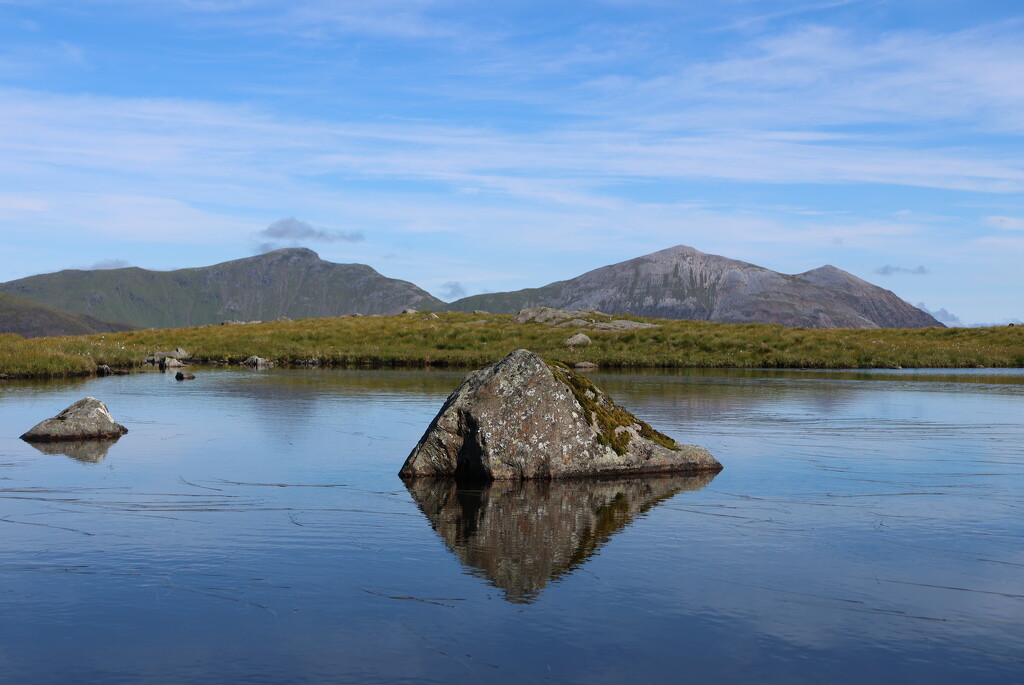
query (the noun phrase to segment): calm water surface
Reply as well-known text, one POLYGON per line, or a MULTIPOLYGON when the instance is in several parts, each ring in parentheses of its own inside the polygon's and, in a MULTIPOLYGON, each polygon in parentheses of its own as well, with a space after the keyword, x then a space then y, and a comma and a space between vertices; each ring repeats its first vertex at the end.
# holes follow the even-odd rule
POLYGON ((444 483, 403 484, 394 474, 462 373, 407 371, 197 371, 198 379, 184 384, 157 373, 82 381, 0 382, 0 681, 15 683, 543 682, 1024 683, 1024 373, 1017 371, 831 373, 755 371, 592 375, 614 398, 671 436, 708 447, 727 468, 715 477, 514 485, 461 490, 444 483), (117 443, 41 450, 16 439, 28 427, 86 395, 101 397, 130 432, 117 443))

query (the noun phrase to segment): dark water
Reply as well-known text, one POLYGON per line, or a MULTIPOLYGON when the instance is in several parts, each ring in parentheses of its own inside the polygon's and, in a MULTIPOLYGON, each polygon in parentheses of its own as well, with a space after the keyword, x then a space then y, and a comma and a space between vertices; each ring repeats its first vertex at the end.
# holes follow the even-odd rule
POLYGON ((707 446, 727 467, 718 477, 511 485, 463 490, 439 482, 405 486, 394 474, 461 373, 336 371, 219 372, 198 370, 195 382, 179 383, 159 374, 52 383, 4 382, 0 394, 0 681, 13 683, 330 682, 543 682, 1024 683, 1024 374, 1018 371, 829 373, 756 371, 593 375, 620 402, 677 439, 707 446), (87 394, 103 399, 131 431, 117 443, 70 450, 36 449, 15 436, 87 394))

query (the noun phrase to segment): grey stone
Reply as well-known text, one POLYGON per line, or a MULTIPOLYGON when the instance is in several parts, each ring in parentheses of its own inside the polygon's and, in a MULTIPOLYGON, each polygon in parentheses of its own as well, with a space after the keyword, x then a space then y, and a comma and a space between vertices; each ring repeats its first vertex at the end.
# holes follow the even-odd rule
POLYGON ((472 314, 477 315, 489 315, 490 313, 489 311, 477 309, 472 311, 472 314))
POLYGON ((532 322, 537 323, 547 323, 554 324, 568 320, 581 319, 589 323, 597 319, 610 319, 609 315, 593 310, 563 310, 544 306, 520 310, 511 322, 519 324, 532 322))
POLYGON ((646 322, 640 322, 629 320, 616 319, 608 322, 596 322, 589 327, 595 330, 600 330, 623 331, 658 327, 660 325, 646 322))
POLYGON ((570 347, 585 346, 592 344, 592 340, 586 335, 582 333, 577 333, 563 340, 563 345, 570 347))
POLYGON ((598 368, 598 364, 592 362, 586 361, 582 361, 574 364, 574 368, 583 370, 587 370, 594 369, 598 368))
POLYGON ((274 366, 274 362, 254 355, 252 355, 240 363, 240 365, 255 368, 268 368, 274 366))
POLYGON ((422 317, 425 320, 435 320, 440 319, 439 315, 435 313, 431 312, 422 317))
POLYGON ((579 328, 590 327, 594 325, 594 322, 583 319, 571 319, 571 320, 562 322, 555 325, 556 328, 579 328))
POLYGON ((494 364, 469 374, 457 390, 451 394, 399 471, 401 477, 452 477, 469 480, 501 480, 567 478, 623 474, 717 471, 723 467, 702 447, 679 444, 613 403, 602 391, 567 367, 548 363, 530 351, 519 349, 494 364))
POLYGON ((168 368, 177 368, 184 367, 185 363, 174 357, 166 356, 159 363, 159 367, 162 371, 168 368))
POLYGON ((415 314, 419 311, 413 308, 407 308, 403 309, 402 314, 415 314))
POLYGON ((96 398, 88 397, 74 403, 55 416, 39 423, 21 436, 21 439, 32 442, 42 442, 119 437, 128 432, 127 428, 115 422, 105 404, 96 398))
POLYGON ((97 366, 97 375, 102 376, 108 376, 113 375, 113 372, 109 366, 105 364, 97 366))

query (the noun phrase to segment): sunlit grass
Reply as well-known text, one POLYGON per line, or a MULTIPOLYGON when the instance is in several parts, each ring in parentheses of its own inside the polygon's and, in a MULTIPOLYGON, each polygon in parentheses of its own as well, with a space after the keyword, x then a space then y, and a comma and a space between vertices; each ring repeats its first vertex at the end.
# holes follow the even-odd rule
POLYGON ((139 367, 152 352, 183 347, 197 359, 237 363, 253 354, 287 364, 315 358, 325 366, 434 366, 477 367, 496 360, 515 348, 527 348, 550 359, 568 364, 588 360, 604 367, 860 368, 915 367, 957 368, 983 366, 1024 367, 1024 326, 969 329, 807 329, 758 324, 726 324, 686 321, 656 321, 660 327, 630 331, 586 331, 594 344, 572 350, 562 342, 577 329, 554 328, 545 324, 513 324, 511 316, 444 313, 436 320, 419 315, 374 316, 139 331, 99 335, 25 339, 12 335, 0 335, 0 373, 15 376, 59 377, 94 373, 100 363, 117 368, 139 367))

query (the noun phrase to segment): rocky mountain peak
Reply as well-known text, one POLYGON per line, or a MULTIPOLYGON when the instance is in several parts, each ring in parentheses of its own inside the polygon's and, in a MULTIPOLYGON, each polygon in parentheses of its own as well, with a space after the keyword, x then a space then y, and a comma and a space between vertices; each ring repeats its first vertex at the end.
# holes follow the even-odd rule
POLYGON ((512 313, 541 305, 566 310, 593 309, 605 312, 657 318, 686 319, 738 323, 766 323, 819 328, 914 328, 943 325, 929 315, 903 301, 896 295, 829 264, 797 275, 782 274, 754 264, 702 252, 684 244, 590 271, 575 278, 532 289, 473 296, 450 304, 449 309, 470 311, 478 309, 500 313, 512 313))
POLYGON ((283 248, 264 253, 259 258, 271 261, 292 263, 317 262, 322 261, 318 253, 308 248, 300 247, 292 247, 290 248, 283 248))

